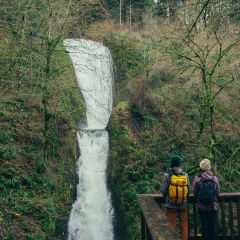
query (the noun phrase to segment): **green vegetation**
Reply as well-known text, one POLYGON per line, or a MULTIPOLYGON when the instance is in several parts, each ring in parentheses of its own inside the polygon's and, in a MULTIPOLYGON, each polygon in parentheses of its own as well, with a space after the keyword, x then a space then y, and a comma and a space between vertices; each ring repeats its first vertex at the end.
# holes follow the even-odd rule
POLYGON ((76 131, 77 122, 82 116, 83 108, 72 70, 71 64, 67 56, 63 51, 59 51, 55 56, 55 61, 54 65, 62 72, 55 77, 57 78, 54 84, 50 89, 52 96, 49 102, 49 113, 51 117, 49 124, 48 159, 44 160, 43 156, 44 140, 42 132, 44 128, 43 113, 43 107, 41 101, 41 93, 29 90, 30 89, 22 85, 17 92, 14 88, 8 87, 1 88, 2 96, 0 111, 0 119, 1 123, 0 132, 0 162, 1 166, 0 175, 1 202, 0 213, 0 224, 2 231, 3 239, 46 239, 51 237, 51 239, 64 239, 67 223, 72 202, 74 200, 76 183, 75 162, 78 155, 77 150, 76 131))
MULTIPOLYGON (((184 168, 189 173, 191 178, 198 173, 198 166, 199 160, 205 157, 211 158, 215 163, 217 167, 217 173, 221 182, 222 191, 239 191, 239 173, 240 169, 239 158, 239 134, 240 128, 237 120, 233 122, 233 118, 237 118, 239 112, 235 113, 220 103, 217 107, 217 111, 220 115, 216 137, 216 142, 208 142, 211 137, 210 131, 199 136, 198 127, 198 111, 197 104, 191 96, 192 89, 188 89, 187 81, 184 87, 174 79, 166 79, 168 75, 172 77, 172 73, 167 73, 164 83, 161 83, 159 88, 153 87, 149 87, 145 98, 144 109, 140 108, 136 103, 130 100, 128 104, 120 102, 114 110, 109 127, 111 136, 111 150, 109 166, 109 171, 112 187, 120 199, 121 205, 121 210, 125 216, 129 239, 139 239, 140 217, 137 200, 137 194, 144 193, 158 193, 160 190, 161 181, 163 177, 163 172, 169 168, 169 159, 172 154, 178 154, 182 156, 184 160, 184 168), (231 115, 227 118, 222 117, 223 112, 231 115)), ((237 102, 234 102, 235 106, 231 107, 236 109, 237 102)))
POLYGON ((78 121, 83 117, 84 108, 76 85, 70 61, 62 45, 63 38, 69 36, 88 38, 103 42, 111 51, 115 66, 116 83, 115 94, 116 104, 109 124, 110 140, 110 152, 108 168, 109 180, 114 196, 119 202, 117 211, 122 213, 128 240, 139 239, 140 230, 137 194, 159 192, 164 171, 169 167, 169 159, 172 154, 182 155, 184 167, 192 178, 198 171, 198 161, 204 157, 211 158, 216 173, 221 181, 222 191, 239 191, 240 179, 240 130, 239 37, 239 5, 237 0, 219 1, 172 0, 160 1, 156 6, 150 1, 122 1, 122 26, 119 26, 119 1, 112 0, 56 1, 44 1, 13 0, 3 2, 0 8, 0 89, 1 93, 0 110, 0 237, 5 240, 20 239, 65 239, 67 222, 76 187, 75 161, 77 157, 75 129, 78 121))
POLYGON ((42 1, 14 1, 1 4, 0 15, 1 15, 0 50, 1 71, 0 86, 1 95, 0 108, 0 238, 5 240, 24 239, 65 239, 69 215, 74 198, 77 180, 75 162, 78 156, 76 134, 78 121, 83 117, 84 107, 75 80, 70 60, 62 44, 63 37, 68 32, 67 19, 69 19, 67 8, 67 1, 61 3, 42 1))
MULTIPOLYGON (((208 157, 213 162, 214 170, 221 182, 222 191, 239 191, 240 154, 239 147, 239 135, 240 131, 238 106, 240 85, 239 80, 239 42, 238 27, 231 21, 220 21, 215 12, 207 22, 198 25, 198 29, 192 28, 198 12, 195 8, 190 22, 182 25, 169 16, 173 21, 165 21, 165 18, 150 18, 151 22, 145 22, 143 28, 137 31, 130 31, 126 24, 123 28, 119 30, 111 24, 104 23, 105 35, 99 28, 99 36, 95 33, 96 39, 100 38, 110 49, 114 60, 116 71, 116 97, 117 103, 114 109, 109 126, 110 134, 110 153, 108 171, 110 179, 111 189, 120 202, 117 210, 123 213, 124 221, 127 231, 127 239, 140 239, 140 214, 137 199, 137 194, 146 193, 159 193, 163 173, 168 169, 170 156, 177 153, 184 158, 183 168, 189 173, 191 180, 198 171, 198 165, 201 158, 208 157), (109 34, 108 27, 113 31, 109 34), (228 29, 237 29, 232 32, 228 29), (232 36, 226 38, 228 34, 232 36), (219 24, 219 28, 215 27, 219 24)), ((207 11, 213 11, 212 1, 207 7, 207 11)), ((177 19, 178 10, 174 8, 173 15, 177 19)), ((224 16, 229 19, 227 9, 224 16)), ((200 11, 203 6, 199 5, 197 9, 200 11)), ((193 11, 189 7, 188 12, 193 11)))

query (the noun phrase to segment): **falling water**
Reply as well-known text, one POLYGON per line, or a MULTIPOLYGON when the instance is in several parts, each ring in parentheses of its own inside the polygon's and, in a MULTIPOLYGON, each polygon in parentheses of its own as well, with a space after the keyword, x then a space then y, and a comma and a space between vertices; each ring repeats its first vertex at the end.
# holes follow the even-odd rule
POLYGON ((109 50, 100 43, 87 40, 65 39, 64 44, 72 60, 78 84, 80 88, 86 104, 86 110, 87 126, 78 132, 78 140, 80 151, 80 157, 77 162, 78 169, 79 183, 77 187, 77 199, 73 205, 70 217, 68 229, 68 240, 113 240, 113 225, 112 223, 113 213, 110 194, 107 189, 106 180, 106 170, 109 144, 108 133, 105 129, 109 120, 113 104, 112 92, 113 76, 112 59, 109 50))

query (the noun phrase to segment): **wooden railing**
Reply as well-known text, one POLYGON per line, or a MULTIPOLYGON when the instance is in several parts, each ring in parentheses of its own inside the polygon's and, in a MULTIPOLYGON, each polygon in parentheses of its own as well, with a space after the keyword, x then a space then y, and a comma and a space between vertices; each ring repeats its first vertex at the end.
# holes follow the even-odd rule
MULTIPOLYGON (((144 194, 138 196, 139 201, 141 209, 141 218, 142 240, 175 240, 180 239, 179 235, 173 229, 168 222, 168 219, 166 218, 163 206, 164 200, 162 194, 152 194, 144 195, 144 194)), ((219 200, 220 208, 218 212, 219 238, 219 240, 227 239, 236 240, 240 240, 240 193, 220 193, 219 200)), ((195 198, 191 195, 189 198, 189 240, 201 239, 200 227, 201 225, 200 223, 196 205, 195 198)))
MULTIPOLYGON (((164 211, 160 208, 153 195, 139 195, 138 197, 141 209, 141 230, 142 240, 164 240, 166 239, 171 240, 175 240, 179 239, 179 238, 178 234, 174 231, 167 218, 165 215, 164 211)), ((159 200, 161 201, 161 197, 159 200)))

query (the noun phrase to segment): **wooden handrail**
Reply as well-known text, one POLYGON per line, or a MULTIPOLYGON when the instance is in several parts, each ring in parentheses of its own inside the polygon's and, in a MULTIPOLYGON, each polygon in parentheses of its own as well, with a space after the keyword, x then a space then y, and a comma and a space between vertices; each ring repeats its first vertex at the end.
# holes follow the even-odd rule
POLYGON ((175 240, 180 239, 179 235, 175 232, 168 220, 163 210, 162 210, 154 199, 154 198, 148 195, 138 195, 138 198, 142 212, 142 239, 153 240, 175 240))
MULTIPOLYGON (((235 192, 233 193, 220 193, 219 198, 218 196, 218 200, 229 200, 227 199, 232 200, 236 200, 240 199, 240 192, 235 192)), ((164 199, 163 194, 159 193, 161 194, 141 194, 138 196, 146 196, 151 197, 158 201, 163 203, 164 201, 164 199)), ((194 197, 193 194, 190 194, 189 199, 189 200, 191 203, 193 199, 194 201, 194 197)))
MULTIPOLYGON (((138 197, 142 213, 142 240, 171 240, 180 239, 179 235, 174 231, 171 225, 170 225, 162 207, 162 205, 164 202, 164 198, 162 194, 142 194, 137 196, 138 197)), ((220 193, 218 198, 220 206, 219 213, 219 217, 221 230, 219 234, 219 239, 228 240, 226 239, 239 240, 240 238, 240 192, 233 193, 220 193), (225 226, 227 222, 228 226, 225 226)), ((199 233, 199 223, 196 205, 196 200, 194 196, 190 193, 189 200, 189 213, 193 222, 189 226, 189 239, 201 239, 201 235, 199 233)))

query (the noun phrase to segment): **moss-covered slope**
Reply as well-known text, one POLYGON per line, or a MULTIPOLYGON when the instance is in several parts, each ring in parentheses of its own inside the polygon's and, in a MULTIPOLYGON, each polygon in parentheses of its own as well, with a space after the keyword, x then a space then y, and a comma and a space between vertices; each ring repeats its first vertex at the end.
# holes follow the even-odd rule
POLYGON ((60 47, 54 56, 54 62, 51 66, 59 71, 53 75, 51 83, 48 86, 51 95, 48 112, 49 118, 48 145, 48 158, 44 161, 43 155, 43 147, 44 111, 42 101, 42 95, 35 80, 31 85, 22 83, 18 86, 16 82, 10 81, 10 84, 4 84, 0 85, 1 96, 0 109, 0 225, 1 239, 11 240, 16 239, 20 240, 27 239, 64 239, 67 226, 67 222, 70 212, 75 193, 76 181, 76 175, 75 162, 78 156, 76 135, 77 123, 83 116, 84 108, 82 102, 75 80, 70 60, 62 47, 60 47))

